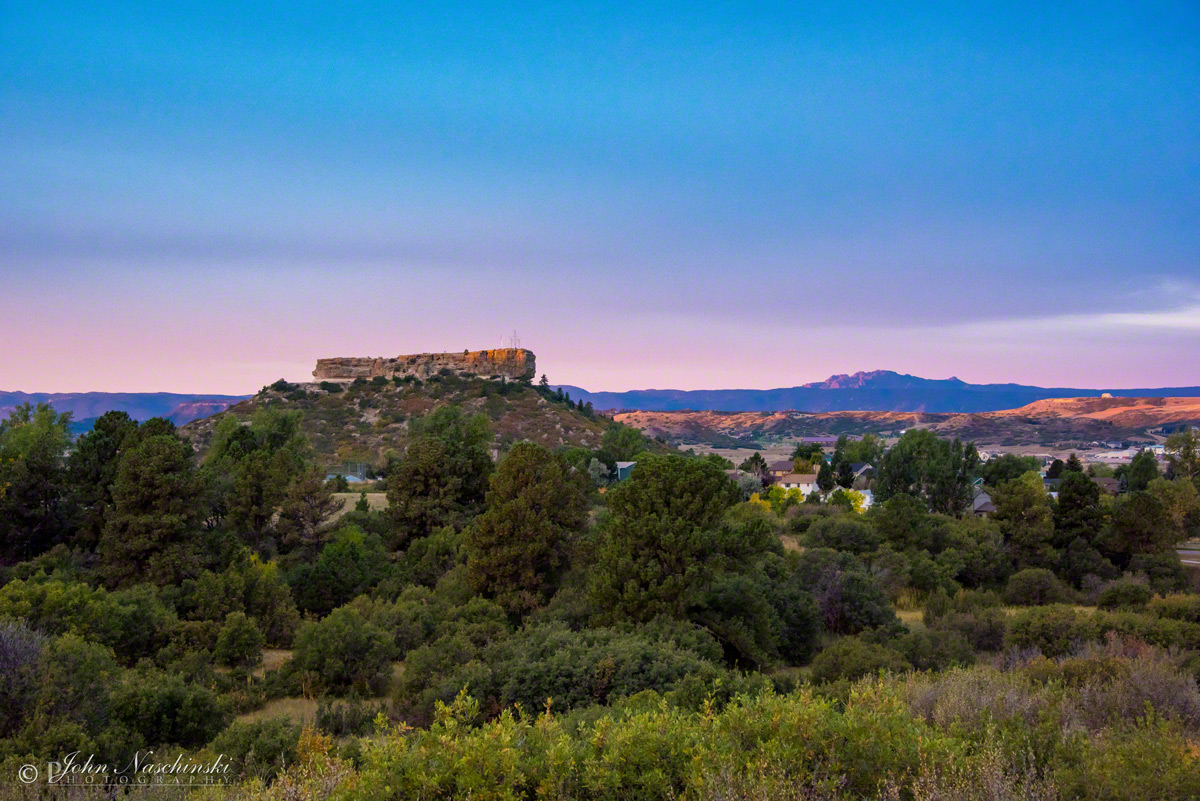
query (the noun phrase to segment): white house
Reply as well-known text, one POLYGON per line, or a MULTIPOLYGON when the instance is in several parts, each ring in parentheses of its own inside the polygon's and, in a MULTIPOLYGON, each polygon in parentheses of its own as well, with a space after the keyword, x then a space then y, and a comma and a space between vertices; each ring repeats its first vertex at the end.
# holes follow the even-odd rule
POLYGON ((813 492, 818 490, 816 474, 807 474, 789 473, 778 480, 777 485, 785 490, 798 489, 806 496, 813 492))

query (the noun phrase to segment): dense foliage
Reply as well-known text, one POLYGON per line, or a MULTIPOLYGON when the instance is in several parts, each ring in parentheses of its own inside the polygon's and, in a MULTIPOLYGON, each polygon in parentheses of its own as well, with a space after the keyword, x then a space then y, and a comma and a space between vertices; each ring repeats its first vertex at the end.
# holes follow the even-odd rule
MULTIPOLYGON (((118 765, 144 749, 236 759, 239 787, 189 793, 194 797, 394 799, 421 797, 528 798, 1193 798, 1200 794, 1200 597, 1174 548, 1200 531, 1194 433, 1178 434, 1166 469, 1144 456, 1122 470, 1120 495, 1105 494, 1074 458, 1051 464, 1048 478, 1027 457, 1003 456, 981 463, 974 446, 913 430, 887 448, 879 438, 840 439, 831 455, 810 443, 797 446, 793 465, 816 473, 819 490, 808 497, 774 487, 765 459, 749 457, 738 472, 720 456, 675 453, 622 425, 599 426, 595 449, 499 441, 490 426, 486 396, 511 391, 498 381, 483 393, 485 411, 444 405, 406 420, 407 448, 378 468, 386 487, 345 500, 308 444, 299 415, 266 405, 246 420, 224 417, 201 457, 168 421, 104 414, 90 432, 72 441, 69 420, 46 407, 21 407, 0 428, 0 773, 74 749, 118 765), (986 489, 996 511, 976 517, 972 501, 986 489)), ((596 413, 542 385, 538 402, 596 413)), ((306 393, 282 384, 276 394, 306 393)))

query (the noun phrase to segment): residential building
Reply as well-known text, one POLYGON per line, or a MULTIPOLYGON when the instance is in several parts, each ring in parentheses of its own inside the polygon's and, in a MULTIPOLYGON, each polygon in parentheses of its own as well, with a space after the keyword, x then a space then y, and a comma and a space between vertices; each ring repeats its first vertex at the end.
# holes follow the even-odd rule
POLYGON ((804 474, 790 473, 780 478, 776 485, 786 490, 798 489, 806 496, 813 492, 818 490, 816 474, 804 474))
POLYGON ((996 512, 996 508, 990 495, 985 491, 976 486, 972 503, 972 511, 975 516, 985 518, 996 512))
POLYGON ((769 472, 772 477, 778 479, 791 473, 794 472, 794 460, 778 460, 769 465, 769 472))

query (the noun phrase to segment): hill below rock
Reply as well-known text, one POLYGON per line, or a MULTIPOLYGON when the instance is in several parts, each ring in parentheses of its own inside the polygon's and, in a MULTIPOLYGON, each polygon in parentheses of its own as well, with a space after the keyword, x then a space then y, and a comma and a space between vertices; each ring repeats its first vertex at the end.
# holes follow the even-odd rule
POLYGON ((985 445, 1039 445, 1076 444, 1108 439, 1147 438, 1147 429, 1184 424, 1200 425, 1200 398, 1071 398, 1042 400, 1014 409, 972 414, 874 411, 797 412, 641 411, 618 413, 614 419, 677 444, 695 443, 730 445, 758 439, 868 433, 890 433, 909 428, 928 428, 943 436, 955 436, 985 445))
POLYGON ((217 424, 228 415, 248 420, 259 409, 270 408, 300 412, 301 427, 320 458, 329 465, 350 461, 381 464, 389 451, 401 452, 409 442, 409 421, 444 405, 459 405, 466 411, 487 414, 498 447, 526 439, 551 448, 574 445, 597 448, 608 419, 589 415, 526 384, 457 375, 435 375, 424 381, 415 378, 360 380, 348 384, 322 383, 291 384, 281 381, 264 388, 260 393, 213 416, 187 424, 181 431, 201 450, 207 447, 217 424))

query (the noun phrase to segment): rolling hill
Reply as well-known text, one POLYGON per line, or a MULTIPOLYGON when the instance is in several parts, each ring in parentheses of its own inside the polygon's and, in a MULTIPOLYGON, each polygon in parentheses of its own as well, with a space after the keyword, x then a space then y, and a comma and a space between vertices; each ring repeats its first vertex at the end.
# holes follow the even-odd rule
POLYGON ((860 433, 889 433, 910 428, 928 428, 943 436, 954 436, 988 445, 1033 445, 1080 444, 1099 440, 1138 438, 1147 439, 1146 430, 1163 426, 1200 425, 1200 398, 1079 398, 1039 400, 1018 408, 980 413, 941 413, 873 411, 798 412, 636 411, 615 414, 616 420, 677 444, 696 443, 731 445, 759 439, 860 433))

